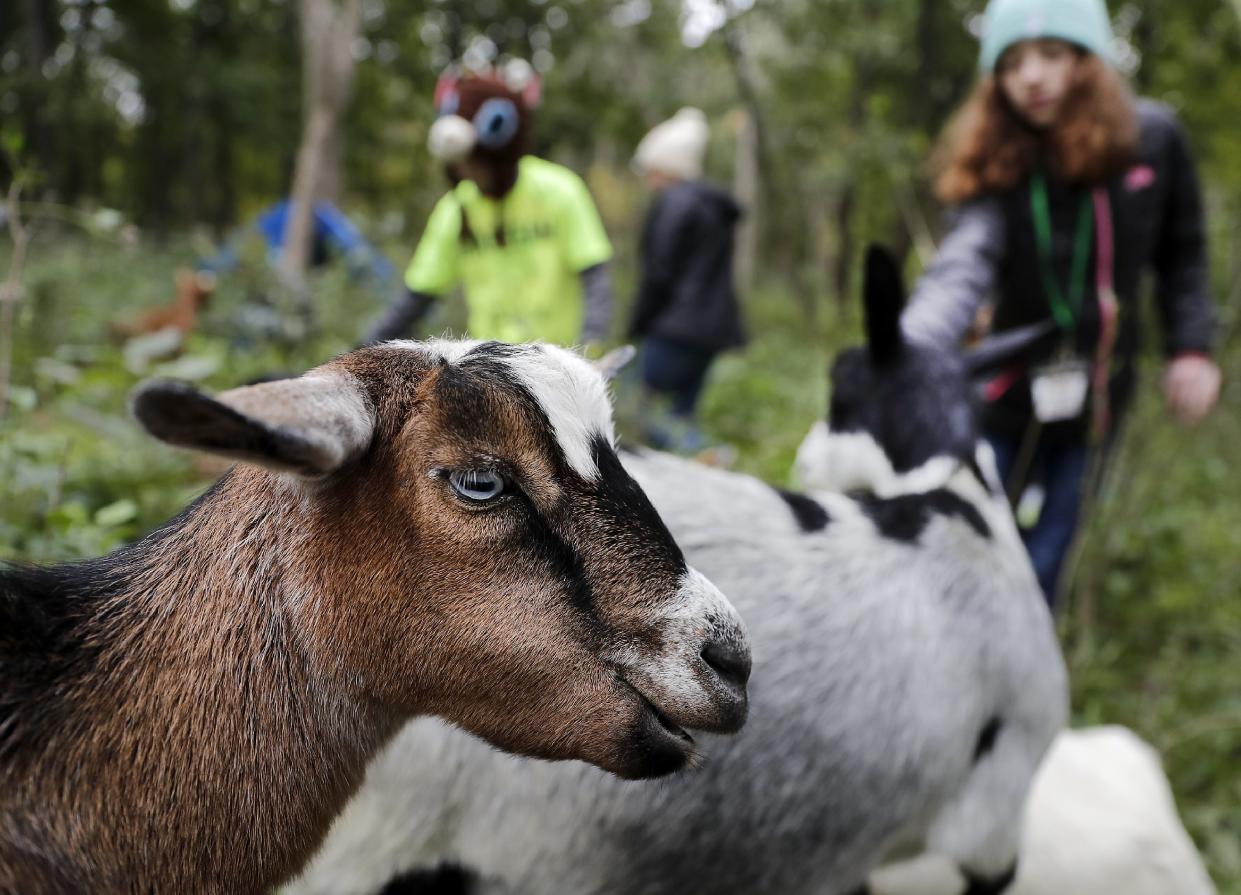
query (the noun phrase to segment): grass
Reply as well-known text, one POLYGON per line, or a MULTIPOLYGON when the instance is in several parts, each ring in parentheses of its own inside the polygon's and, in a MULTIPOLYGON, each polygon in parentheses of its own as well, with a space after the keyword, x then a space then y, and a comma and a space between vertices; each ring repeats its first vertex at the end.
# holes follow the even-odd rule
MULTIPOLYGON (((1101 499, 1088 520, 1060 633, 1071 665, 1076 723, 1123 723, 1160 747, 1184 818, 1223 895, 1241 895, 1241 474, 1241 389, 1227 389, 1220 410, 1202 428, 1188 433, 1167 422, 1157 397, 1157 365, 1149 363, 1141 399, 1134 409, 1101 499)), ((174 269, 194 257, 194 247, 182 241, 133 248, 43 236, 34 244, 18 326, 13 403, 0 430, 0 558, 49 561, 99 554, 158 525, 208 484, 209 474, 190 459, 144 438, 124 414, 126 395, 143 376, 160 373, 188 376, 220 389, 272 371, 298 372, 354 345, 381 302, 333 272, 315 281, 316 328, 308 338, 275 337, 254 323, 268 295, 281 295, 262 265, 252 258, 237 275, 225 278, 186 359, 140 371, 126 368, 121 348, 107 340, 107 321, 171 298, 174 269)), ((826 369, 832 350, 855 339, 859 322, 824 307, 818 325, 807 325, 793 301, 777 288, 757 292, 747 304, 754 343, 718 361, 703 403, 704 426, 711 438, 737 447, 739 469, 786 484, 796 445, 826 407, 826 369)), ((1223 357, 1227 382, 1241 382, 1241 345, 1232 344, 1223 357)), ((461 305, 449 303, 431 323, 437 329, 461 324, 461 305)))

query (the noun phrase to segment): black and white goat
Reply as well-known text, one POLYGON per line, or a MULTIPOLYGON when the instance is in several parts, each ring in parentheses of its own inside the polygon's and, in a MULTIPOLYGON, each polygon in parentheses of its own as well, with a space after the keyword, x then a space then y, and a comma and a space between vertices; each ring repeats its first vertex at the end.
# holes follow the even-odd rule
POLYGON ((422 885, 450 876, 479 893, 627 895, 747 894, 840 895, 863 886, 869 872, 894 856, 929 851, 945 856, 967 873, 974 895, 1002 892, 1015 871, 1023 803, 1038 763, 1067 716, 1066 675, 1046 605, 1003 501, 996 499, 976 458, 966 366, 959 357, 904 343, 898 324, 904 290, 891 259, 871 253, 866 288, 869 347, 848 352, 835 363, 830 449, 839 453, 833 469, 883 467, 888 479, 880 493, 792 495, 751 478, 648 452, 626 458, 626 465, 651 497, 689 557, 724 586, 747 622, 754 651, 750 720, 739 738, 713 744, 704 767, 656 786, 622 785, 584 766, 545 767, 495 753, 436 722, 415 721, 372 766, 363 789, 335 825, 324 847, 291 893, 371 893, 396 874, 423 867, 422 885))
POLYGON ((738 729, 746 713, 747 640, 735 612, 714 586, 690 568, 650 503, 617 458, 604 379, 578 356, 549 346, 396 342, 352 352, 299 378, 235 389, 213 398, 177 383, 148 383, 134 397, 135 415, 158 439, 243 461, 181 516, 134 546, 97 560, 54 568, 0 567, 0 892, 39 895, 94 892, 263 892, 302 866, 362 778, 366 763, 411 716, 438 715, 506 750, 545 758, 580 759, 630 778, 678 771, 696 756, 684 727, 725 732, 738 729))

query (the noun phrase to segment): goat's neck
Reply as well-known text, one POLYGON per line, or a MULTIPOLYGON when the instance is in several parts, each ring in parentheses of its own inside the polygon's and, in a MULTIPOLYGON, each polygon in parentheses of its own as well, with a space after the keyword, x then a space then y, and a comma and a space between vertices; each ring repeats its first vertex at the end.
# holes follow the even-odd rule
POLYGON ((62 844, 70 857, 81 854, 92 859, 93 886, 168 891, 261 891, 299 867, 360 780, 366 761, 395 730, 396 721, 366 707, 311 659, 295 619, 307 600, 300 572, 308 558, 296 542, 307 509, 296 496, 255 489, 259 478, 234 476, 172 529, 151 539, 124 591, 103 599, 86 625, 104 645, 95 663, 74 682, 65 722, 48 731, 47 746, 28 769, 32 815, 58 809, 52 828, 77 828, 80 841, 62 844), (134 863, 100 867, 113 855, 130 854, 134 863), (197 856, 187 867, 179 857, 197 856))
POLYGON ((920 466, 904 472, 896 472, 890 469, 884 470, 887 474, 874 483, 873 490, 877 496, 886 498, 919 493, 946 487, 965 466, 959 458, 947 455, 940 455, 931 458, 920 466))
POLYGON ((1024 554, 1021 537, 996 467, 994 452, 986 441, 978 441, 972 460, 959 459, 942 486, 974 504, 987 519, 992 528, 1024 554))
POLYGON ((987 502, 1003 496, 1003 490, 996 471, 994 455, 987 443, 980 440, 971 457, 952 454, 937 454, 913 469, 897 472, 884 455, 868 472, 866 484, 862 489, 882 498, 905 496, 940 489, 954 490, 974 502, 987 502))

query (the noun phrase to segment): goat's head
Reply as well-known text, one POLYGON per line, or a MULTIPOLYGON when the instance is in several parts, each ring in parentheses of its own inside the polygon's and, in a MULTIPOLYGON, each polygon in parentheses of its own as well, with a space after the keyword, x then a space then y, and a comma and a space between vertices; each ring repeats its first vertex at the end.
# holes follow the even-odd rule
POLYGON ((714 586, 690 567, 648 500, 618 461, 604 378, 572 352, 549 346, 459 342, 392 342, 352 352, 297 379, 260 384, 209 397, 180 384, 148 383, 134 397, 134 413, 153 435, 171 443, 229 456, 261 467, 234 471, 306 507, 307 530, 289 535, 301 544, 307 594, 293 612, 319 668, 360 691, 359 697, 397 714, 436 713, 506 749, 539 757, 584 759, 626 777, 653 776, 683 768, 695 753, 684 728, 731 732, 744 722, 749 658, 746 636, 735 611, 714 586))
POLYGON ((814 467, 814 486, 839 490, 862 488, 882 490, 901 477, 916 479, 924 469, 930 482, 942 477, 944 471, 975 458, 977 434, 973 405, 972 381, 1012 361, 1047 334, 1045 326, 1006 335, 963 354, 907 339, 899 322, 907 297, 898 264, 888 252, 873 245, 867 251, 863 295, 867 344, 841 351, 831 369, 827 438, 814 449, 827 455, 805 459, 805 465, 814 467))

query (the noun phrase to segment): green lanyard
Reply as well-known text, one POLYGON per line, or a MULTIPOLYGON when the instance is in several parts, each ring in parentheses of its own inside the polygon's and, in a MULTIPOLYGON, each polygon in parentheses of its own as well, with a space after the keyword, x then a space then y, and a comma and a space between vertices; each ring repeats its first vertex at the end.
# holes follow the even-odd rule
POLYGON ((1075 316, 1081 310, 1094 223, 1090 194, 1083 196, 1078 215, 1074 239, 1074 251, 1067 299, 1055 275, 1052 264, 1052 242, 1050 214, 1045 180, 1039 171, 1031 177, 1030 200, 1044 289, 1054 318, 1063 330, 1073 330, 1075 316))

